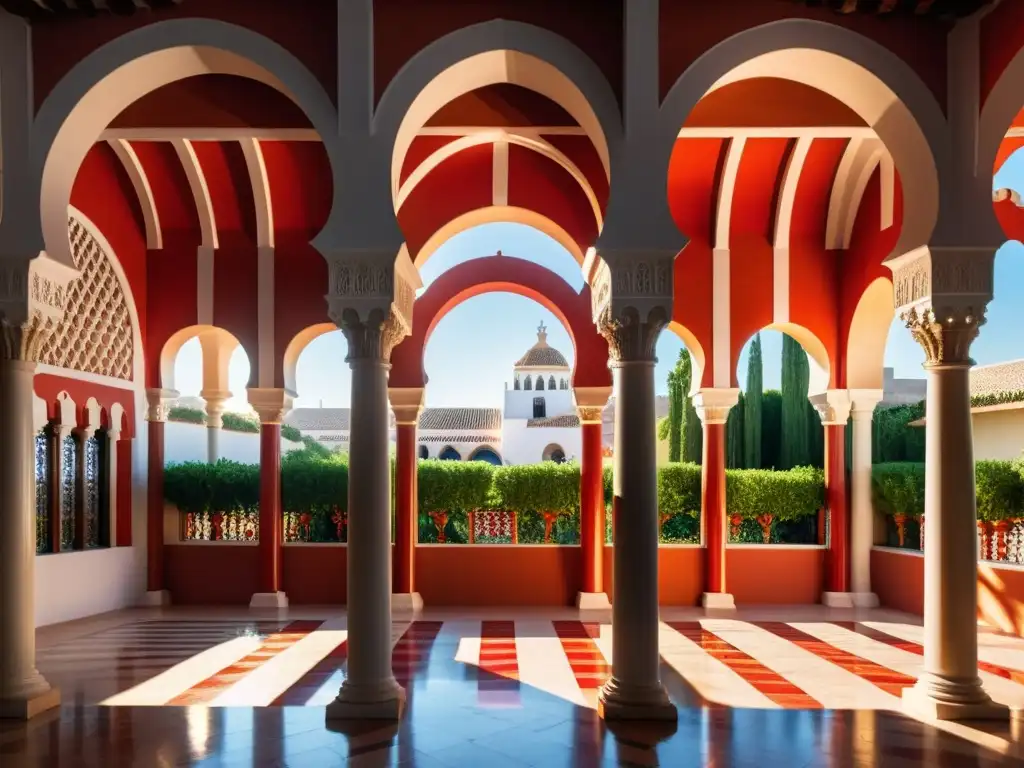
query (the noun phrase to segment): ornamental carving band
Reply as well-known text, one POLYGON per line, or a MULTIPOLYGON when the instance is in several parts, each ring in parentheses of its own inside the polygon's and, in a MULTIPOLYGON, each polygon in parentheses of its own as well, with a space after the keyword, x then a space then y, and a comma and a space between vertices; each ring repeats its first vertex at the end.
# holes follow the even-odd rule
POLYGON ((900 307, 907 306, 929 296, 931 292, 930 269, 928 264, 918 261, 898 271, 895 277, 895 306, 900 307))
POLYGON ((658 337, 662 329, 669 324, 666 308, 656 305, 648 313, 644 320, 635 307, 625 307, 618 316, 613 317, 609 308, 605 309, 597 322, 598 330, 608 343, 610 363, 624 362, 655 361, 655 349, 658 337))
POLYGON ((580 406, 576 408, 581 423, 601 423, 603 408, 598 406, 580 406))

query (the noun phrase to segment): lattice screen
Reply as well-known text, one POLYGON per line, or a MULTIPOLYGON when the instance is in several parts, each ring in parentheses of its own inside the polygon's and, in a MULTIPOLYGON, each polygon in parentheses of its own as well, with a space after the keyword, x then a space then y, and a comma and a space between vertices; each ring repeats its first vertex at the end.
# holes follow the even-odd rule
POLYGON ((128 380, 132 379, 133 363, 132 329, 127 303, 121 286, 108 257, 99 244, 78 219, 69 216, 69 238, 75 265, 82 275, 70 285, 64 318, 54 333, 50 335, 41 352, 41 362, 59 367, 128 380))

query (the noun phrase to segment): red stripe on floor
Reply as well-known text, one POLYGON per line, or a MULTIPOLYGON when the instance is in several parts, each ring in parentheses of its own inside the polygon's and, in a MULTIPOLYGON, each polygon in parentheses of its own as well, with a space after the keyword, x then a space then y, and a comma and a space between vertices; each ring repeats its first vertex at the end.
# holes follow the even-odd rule
POLYGON ((519 692, 520 688, 519 673, 514 621, 500 621, 482 621, 480 653, 478 664, 479 672, 477 679, 478 700, 481 704, 489 706, 518 706, 521 702, 519 692))
POLYGON ((601 687, 611 674, 611 668, 594 641, 599 635, 600 626, 596 623, 584 623, 577 621, 552 621, 554 628, 578 685, 581 690, 595 690, 601 687))
POLYGON ((782 622, 752 622, 757 626, 795 644, 875 685, 890 695, 902 697, 902 690, 915 684, 915 679, 855 655, 821 640, 811 635, 782 622))
MULTIPOLYGON (((855 632, 882 643, 921 656, 925 655, 923 645, 893 636, 883 631, 852 621, 832 621, 833 625, 855 632)), ((978 664, 978 669, 1008 680, 1024 685, 1024 672, 996 665, 979 659, 978 664)))
POLYGON ((169 701, 167 705, 176 706, 200 705, 210 702, 220 694, 259 667, 322 625, 321 620, 298 620, 290 623, 278 632, 268 635, 260 646, 252 652, 230 666, 226 667, 169 701))
POLYGON ((800 688, 779 674, 763 665, 759 661, 703 627, 697 620, 687 622, 668 622, 668 626, 699 646, 715 659, 720 661, 773 702, 784 708, 791 709, 821 709, 822 705, 800 688))
POLYGON ((404 687, 425 667, 425 662, 429 657, 430 650, 434 643, 441 629, 442 621, 413 621, 394 647, 392 653, 392 669, 398 683, 404 687))
POLYGON ((304 706, 318 692, 332 675, 342 668, 347 658, 347 639, 340 643, 290 687, 283 692, 272 702, 270 706, 304 706))

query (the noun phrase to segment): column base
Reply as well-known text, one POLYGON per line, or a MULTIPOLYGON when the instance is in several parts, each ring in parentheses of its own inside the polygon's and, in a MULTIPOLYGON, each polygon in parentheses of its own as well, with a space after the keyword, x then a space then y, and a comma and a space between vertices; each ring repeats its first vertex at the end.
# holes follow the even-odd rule
POLYGON ((142 598, 141 605, 148 607, 159 607, 171 605, 171 596, 169 590, 155 590, 153 591, 147 591, 142 598))
POLYGON ((678 712, 670 700, 664 687, 660 684, 652 687, 644 687, 624 686, 613 677, 599 690, 597 706, 598 715, 605 720, 674 722, 678 721, 678 712))
POLYGON ((1010 720, 1010 711, 1007 706, 992 701, 977 678, 970 682, 953 682, 924 674, 913 687, 904 689, 902 697, 902 710, 908 714, 935 720, 945 721, 982 720, 1010 720))
POLYGON ((702 606, 706 609, 717 609, 732 610, 736 608, 734 597, 731 593, 717 593, 705 592, 702 596, 702 606))
POLYGON ((347 680, 343 682, 338 695, 326 708, 326 717, 327 721, 350 720, 375 720, 396 721, 402 718, 406 700, 406 691, 393 679, 380 685, 356 687, 349 684, 347 680))
POLYGON ((611 604, 608 595, 604 592, 579 592, 576 601, 576 607, 581 610, 610 610, 611 604))
POLYGON ((872 592, 823 592, 822 597, 822 604, 831 608, 875 608, 879 606, 879 600, 876 594, 872 592))
POLYGON ((411 593, 392 593, 391 598, 391 605, 392 613, 415 614, 421 613, 424 605, 421 595, 416 591, 411 593))
POLYGON ((60 690, 52 687, 42 691, 7 697, 0 697, 0 719, 28 720, 48 710, 59 707, 61 700, 60 690))
POLYGON ((255 593, 252 597, 249 605, 250 609, 283 609, 288 608, 289 602, 286 593, 282 591, 277 592, 261 593, 255 593))

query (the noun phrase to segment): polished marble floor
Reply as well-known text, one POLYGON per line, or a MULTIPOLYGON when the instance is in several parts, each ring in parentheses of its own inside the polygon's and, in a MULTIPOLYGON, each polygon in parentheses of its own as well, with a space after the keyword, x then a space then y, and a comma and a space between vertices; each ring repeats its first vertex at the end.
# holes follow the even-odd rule
MULTIPOLYGON (((344 734, 326 726, 323 707, 335 696, 345 672, 347 621, 338 609, 298 609, 279 613, 180 609, 124 611, 39 630, 38 669, 63 692, 64 707, 27 724, 0 724, 0 766, 173 766, 177 765, 270 766, 516 766, 693 765, 978 766, 1024 764, 1020 720, 1001 725, 927 724, 901 715, 898 698, 922 668, 922 629, 917 618, 885 611, 843 612, 814 606, 740 611, 716 616, 697 610, 665 610, 661 630, 662 675, 681 715, 675 732, 659 732, 644 725, 610 729, 595 716, 596 693, 610 671, 612 637, 609 616, 566 610, 428 611, 412 620, 396 620, 393 627, 393 669, 409 696, 405 718, 393 728, 367 722, 344 734)), ((994 699, 1024 710, 1024 640, 987 632, 979 635, 979 672, 994 699)))

